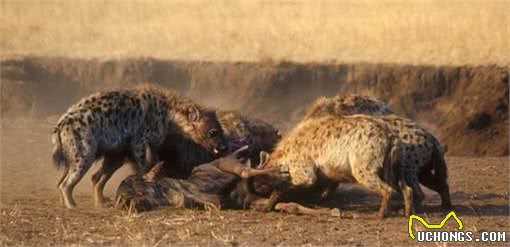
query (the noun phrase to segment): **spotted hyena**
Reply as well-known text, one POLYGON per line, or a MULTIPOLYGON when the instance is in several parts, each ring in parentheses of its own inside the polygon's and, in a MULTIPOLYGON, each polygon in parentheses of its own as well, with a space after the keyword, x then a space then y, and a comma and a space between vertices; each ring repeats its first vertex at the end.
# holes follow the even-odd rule
POLYGON ((73 208, 76 204, 72 196, 73 189, 92 165, 94 161, 104 156, 105 160, 99 174, 95 174, 94 187, 96 205, 101 203, 104 185, 116 169, 109 169, 108 165, 119 161, 110 159, 110 154, 117 158, 119 154, 127 154, 134 162, 137 173, 145 173, 148 169, 146 150, 150 150, 150 156, 158 161, 157 153, 167 137, 174 135, 184 137, 201 145, 212 152, 220 153, 226 150, 226 143, 214 112, 194 103, 190 100, 180 96, 174 92, 153 86, 146 85, 127 90, 108 91, 93 94, 84 98, 77 103, 71 106, 58 122, 53 132, 52 138, 54 146, 53 155, 54 162, 58 167, 63 166, 65 170, 58 184, 64 204, 69 208, 73 208))
POLYGON ((217 113, 218 119, 223 130, 224 135, 229 144, 229 150, 231 151, 235 150, 247 144, 250 148, 249 153, 250 160, 257 165, 259 163, 260 151, 271 152, 275 144, 280 140, 281 136, 278 130, 270 124, 261 120, 244 116, 237 112, 233 111, 218 111, 217 113))
MULTIPOLYGON (((159 160, 164 161, 164 165, 161 172, 165 177, 178 178, 186 178, 190 175, 193 168, 200 164, 212 161, 216 158, 220 157, 228 152, 218 153, 213 150, 212 152, 206 147, 185 136, 180 133, 176 133, 167 135, 161 147, 154 153, 147 149, 146 158, 149 163, 153 164, 159 160), (157 161, 155 158, 150 156, 157 156, 157 161)), ((103 191, 106 183, 116 171, 126 163, 130 165, 136 172, 137 165, 130 151, 122 150, 108 152, 104 157, 100 167, 92 177, 92 182, 94 186, 95 198, 96 206, 101 206, 105 204, 105 199, 103 195, 103 191)), ((208 113, 204 113, 204 123, 208 121, 206 118, 213 116, 208 113)), ((225 150, 228 144, 225 139, 225 150)))
MULTIPOLYGON (((282 186, 275 188, 270 197, 268 208, 272 208, 289 189, 302 188, 310 188, 325 180, 335 183, 344 182, 357 182, 369 189, 379 193, 382 197, 381 206, 379 212, 379 217, 384 217, 391 196, 394 190, 393 186, 395 182, 394 168, 398 163, 400 151, 400 145, 397 138, 383 125, 369 116, 357 115, 353 116, 341 117, 328 116, 303 120, 278 143, 272 153, 261 160, 261 168, 266 169, 279 168, 283 170, 287 168, 290 178, 288 187, 282 186)), ((406 213, 410 212, 410 189, 406 187, 404 191, 406 202, 406 213)))
POLYGON ((376 99, 364 96, 348 96, 346 97, 336 96, 331 98, 323 97, 316 100, 307 110, 305 119, 320 117, 328 115, 337 116, 345 116, 355 114, 365 114, 377 116, 377 119, 388 127, 393 133, 399 137, 403 149, 406 153, 402 158, 402 165, 405 178, 412 187, 414 192, 414 196, 415 206, 419 207, 424 197, 418 182, 440 194, 442 201, 442 208, 449 211, 451 207, 451 202, 447 177, 447 168, 442 150, 438 141, 430 132, 408 119, 393 114, 390 108, 383 102, 376 99))
MULTIPOLYGON (((257 119, 246 117, 234 111, 216 111, 216 116, 223 132, 228 148, 224 155, 231 153, 244 145, 249 145, 249 158, 252 164, 258 164, 260 151, 271 151, 275 143, 279 140, 280 136, 277 129, 268 123, 257 119)), ((189 177, 196 166, 213 161, 218 155, 211 154, 208 150, 201 145, 190 139, 177 133, 177 134, 168 135, 158 153, 159 160, 164 161, 164 165, 160 173, 165 177, 177 179, 185 179, 189 177)), ((103 161, 104 165, 92 176, 92 180, 98 189, 102 191, 105 183, 101 176, 106 176, 110 177, 113 172, 119 168, 125 163, 134 163, 131 157, 128 153, 123 152, 119 153, 110 153, 103 161)), ((104 203, 104 197, 98 198, 99 204, 104 203)))
POLYGON ((354 95, 347 96, 341 96, 327 97, 323 96, 318 98, 305 109, 305 119, 310 117, 321 116, 325 114, 340 115, 367 114, 376 116, 392 114, 394 113, 387 104, 373 97, 354 95))

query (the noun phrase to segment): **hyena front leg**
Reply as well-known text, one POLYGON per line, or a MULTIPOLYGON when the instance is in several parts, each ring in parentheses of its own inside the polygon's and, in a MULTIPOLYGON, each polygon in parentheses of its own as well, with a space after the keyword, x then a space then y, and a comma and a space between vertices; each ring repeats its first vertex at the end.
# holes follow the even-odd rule
POLYGON ((377 169, 373 169, 379 166, 373 165, 369 165, 369 169, 365 169, 363 165, 357 164, 353 164, 353 174, 355 179, 361 184, 367 188, 373 191, 378 193, 382 196, 380 208, 378 212, 378 217, 381 219, 385 217, 389 204, 391 197, 395 190, 386 182, 381 179, 378 174, 377 169))
POLYGON ((95 204, 96 207, 100 207, 104 206, 105 201, 104 194, 104 189, 105 185, 109 180, 115 171, 117 170, 124 164, 125 158, 123 154, 106 154, 100 168, 92 177, 93 188, 94 192, 95 204))
POLYGON ((154 165, 160 161, 159 154, 158 150, 156 150, 153 148, 151 148, 151 145, 147 144, 145 144, 145 153, 146 161, 147 161, 149 165, 153 166, 154 165))
POLYGON ((422 211, 422 203, 425 197, 424 193, 421 188, 419 183, 418 174, 418 166, 413 166, 407 165, 404 169, 404 174, 403 174, 405 182, 407 183, 407 185, 411 187, 413 194, 413 204, 414 210, 419 211, 417 212, 422 211))
POLYGON ((147 157, 147 149, 152 151, 153 147, 147 148, 148 146, 147 142, 143 141, 144 140, 140 140, 135 142, 134 141, 131 145, 133 158, 135 164, 134 167, 136 168, 136 172, 138 175, 142 175, 146 173, 149 169, 150 167, 146 159, 147 157))

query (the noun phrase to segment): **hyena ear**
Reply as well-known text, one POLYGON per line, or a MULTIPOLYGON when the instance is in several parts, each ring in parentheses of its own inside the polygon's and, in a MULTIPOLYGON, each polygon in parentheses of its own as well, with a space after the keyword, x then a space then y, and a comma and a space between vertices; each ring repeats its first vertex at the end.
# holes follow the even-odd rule
POLYGON ((193 106, 189 106, 187 110, 187 113, 189 121, 195 122, 199 120, 200 118, 200 111, 196 106, 192 105, 193 106))
POLYGON ((260 162, 258 166, 256 167, 259 169, 264 167, 268 161, 269 159, 269 155, 270 157, 269 153, 265 152, 266 151, 261 151, 260 154, 260 162))

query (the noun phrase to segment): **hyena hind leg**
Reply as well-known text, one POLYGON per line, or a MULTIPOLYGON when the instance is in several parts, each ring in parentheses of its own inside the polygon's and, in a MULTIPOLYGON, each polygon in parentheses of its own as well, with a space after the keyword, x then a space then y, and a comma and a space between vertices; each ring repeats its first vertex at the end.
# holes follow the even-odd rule
POLYGON ((423 202, 425 198, 425 195, 423 191, 420 186, 417 172, 415 169, 407 168, 404 171, 404 179, 407 185, 411 187, 413 194, 413 206, 415 211, 421 212, 423 209, 423 202))
POLYGON ((441 200, 441 206, 443 211, 448 212, 452 210, 452 206, 447 178, 445 175, 441 176, 437 174, 432 174, 428 172, 421 172, 419 178, 421 184, 430 189, 435 191, 440 194, 441 200))
POLYGON ((100 207, 104 206, 105 201, 104 194, 104 188, 106 184, 115 172, 123 165, 125 158, 123 155, 111 154, 107 154, 104 158, 102 164, 100 168, 92 177, 93 188, 95 205, 96 207, 100 207))
MULTIPOLYGON (((69 174, 69 170, 70 170, 69 166, 66 165, 62 174, 57 183, 57 188, 60 188, 61 184, 66 180, 69 174)), ((63 196, 62 190, 59 189, 60 199, 60 203, 63 205, 65 205, 64 198, 64 194, 63 196)))
POLYGON ((76 185, 80 182, 82 178, 92 165, 94 161, 94 156, 89 155, 84 158, 78 161, 74 169, 72 169, 64 181, 59 185, 59 189, 60 189, 63 197, 63 201, 66 207, 71 209, 76 207, 76 203, 72 195, 74 189, 76 185))
POLYGON ((413 199, 413 189, 404 181, 402 181, 402 183, 400 185, 401 190, 404 201, 404 215, 406 216, 410 216, 413 212, 414 214, 413 199))

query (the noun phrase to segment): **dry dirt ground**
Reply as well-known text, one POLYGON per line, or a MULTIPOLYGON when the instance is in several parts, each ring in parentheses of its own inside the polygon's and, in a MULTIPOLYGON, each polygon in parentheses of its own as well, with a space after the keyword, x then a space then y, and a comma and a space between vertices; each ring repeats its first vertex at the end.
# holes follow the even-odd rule
MULTIPOLYGON (((50 160, 51 149, 50 138, 51 123, 42 121, 15 121, 1 120, 1 161, 0 246, 35 246, 58 245, 91 246, 160 246, 171 245, 256 246, 287 245, 296 246, 307 245, 388 246, 395 245, 402 246, 419 245, 407 236, 407 219, 401 216, 393 216, 384 220, 373 219, 378 205, 378 197, 353 186, 340 186, 331 204, 337 206, 342 212, 341 217, 316 217, 292 215, 274 212, 268 213, 229 210, 219 211, 168 209, 135 215, 130 215, 112 208, 100 209, 93 208, 91 199, 90 172, 83 182, 79 184, 75 195, 79 204, 76 210, 65 209, 60 204, 55 184, 60 173, 54 169, 50 160)), ((494 158, 447 157, 453 202, 466 230, 476 232, 494 230, 507 232, 507 242, 510 237, 509 208, 509 161, 507 157, 494 158)), ((441 220, 439 209, 439 196, 427 190, 426 217, 430 222, 437 223, 441 220)), ((111 198, 120 180, 130 171, 122 170, 109 185, 107 193, 111 198)), ((491 243, 490 246, 509 245, 505 243, 491 243)), ((447 225, 451 230, 454 225, 450 221, 447 225)), ((464 245, 482 244, 473 242, 464 245)))

